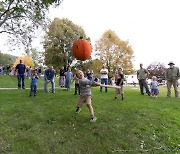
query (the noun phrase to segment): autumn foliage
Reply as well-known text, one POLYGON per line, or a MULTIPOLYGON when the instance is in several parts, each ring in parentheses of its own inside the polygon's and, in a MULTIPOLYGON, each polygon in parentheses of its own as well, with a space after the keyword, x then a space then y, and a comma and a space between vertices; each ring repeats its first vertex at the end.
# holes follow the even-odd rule
POLYGON ((21 58, 23 60, 23 64, 25 64, 27 66, 32 66, 30 67, 34 68, 34 63, 30 57, 28 56, 24 56, 22 57, 18 57, 15 62, 14 64, 14 68, 17 64, 19 64, 21 58))

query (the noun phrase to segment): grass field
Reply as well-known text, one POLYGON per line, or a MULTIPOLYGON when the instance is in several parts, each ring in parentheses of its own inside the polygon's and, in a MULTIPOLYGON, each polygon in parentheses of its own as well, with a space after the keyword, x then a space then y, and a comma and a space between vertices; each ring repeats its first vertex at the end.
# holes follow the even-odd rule
MULTIPOLYGON (((44 93, 42 89, 39 89, 36 97, 29 97, 29 89, 23 90, 0 90, 0 153, 25 154, 95 154, 118 153, 138 154, 141 153, 180 153, 180 99, 172 98, 166 98, 166 88, 160 88, 160 93, 159 97, 155 99, 147 96, 148 95, 140 96, 138 87, 125 87, 125 100, 121 102, 120 98, 116 101, 114 101, 114 89, 109 89, 108 93, 102 92, 101 94, 98 87, 92 88, 93 98, 93 106, 98 120, 94 123, 89 123, 90 117, 87 107, 83 106, 80 114, 75 114, 75 109, 78 96, 73 95, 74 91, 67 91, 58 88, 55 94, 49 93, 44 93)), ((0 76, 0 88, 11 87, 17 87, 17 80, 15 77, 5 76, 0 76)), ((39 79, 39 87, 43 88, 43 79, 39 79)), ((29 87, 30 80, 26 80, 26 87, 29 87)))

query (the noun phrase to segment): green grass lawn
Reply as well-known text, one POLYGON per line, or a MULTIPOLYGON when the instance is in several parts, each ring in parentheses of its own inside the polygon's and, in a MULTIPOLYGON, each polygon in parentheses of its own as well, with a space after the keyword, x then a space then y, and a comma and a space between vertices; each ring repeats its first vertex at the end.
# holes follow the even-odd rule
MULTIPOLYGON (((116 101, 114 101, 114 89, 109 89, 108 93, 102 92, 101 94, 98 87, 92 88, 93 98, 93 106, 98 120, 94 123, 89 123, 90 117, 87 107, 84 105, 80 113, 79 114, 75 114, 76 103, 79 97, 73 95, 74 91, 67 91, 58 88, 55 94, 49 93, 44 93, 42 89, 39 89, 36 97, 29 97, 29 89, 23 90, 0 90, 0 153, 27 154, 61 154, 95 154, 118 153, 129 153, 133 154, 146 153, 180 153, 180 99, 172 98, 170 99, 166 98, 166 88, 160 88, 160 94, 158 98, 154 99, 145 95, 143 96, 139 94, 139 89, 134 89, 134 87, 125 87, 125 100, 121 102, 120 98, 116 101)), ((15 77, 5 76, 0 76, 0 88, 4 87, 17 87, 17 80, 15 77)), ((39 87, 43 89, 43 79, 39 79, 39 87)), ((26 80, 26 87, 29 87, 30 80, 26 80)), ((56 84, 58 83, 56 79, 56 84)))

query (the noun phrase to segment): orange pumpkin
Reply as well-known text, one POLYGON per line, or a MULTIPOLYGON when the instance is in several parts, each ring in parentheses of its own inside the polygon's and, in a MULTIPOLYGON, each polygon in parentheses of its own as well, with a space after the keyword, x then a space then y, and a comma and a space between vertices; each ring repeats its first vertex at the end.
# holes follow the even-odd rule
POLYGON ((87 60, 90 56, 92 51, 90 43, 86 40, 80 39, 81 40, 76 40, 73 44, 72 48, 72 52, 74 56, 77 60, 83 60, 81 61, 87 60))

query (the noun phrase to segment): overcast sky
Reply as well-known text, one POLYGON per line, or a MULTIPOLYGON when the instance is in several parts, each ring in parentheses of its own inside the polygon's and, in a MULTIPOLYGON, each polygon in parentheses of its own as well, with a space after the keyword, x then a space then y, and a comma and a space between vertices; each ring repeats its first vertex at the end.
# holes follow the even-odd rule
MULTIPOLYGON (((56 17, 62 18, 63 17, 67 18, 77 25, 82 26, 88 36, 91 38, 92 44, 102 36, 105 31, 111 29, 118 35, 120 39, 124 40, 128 40, 134 52, 134 65, 136 69, 139 68, 139 63, 143 63, 146 68, 150 63, 156 61, 161 62, 166 64, 170 61, 174 61, 176 66, 180 67, 180 19, 180 10, 179 8, 180 4, 180 0, 65 0, 60 7, 55 9, 54 8, 50 10, 49 16, 52 20, 56 17)), ((1 41, 0 43, 0 50, 5 49, 1 41)), ((35 47, 41 48, 40 45, 34 44, 35 47)))

